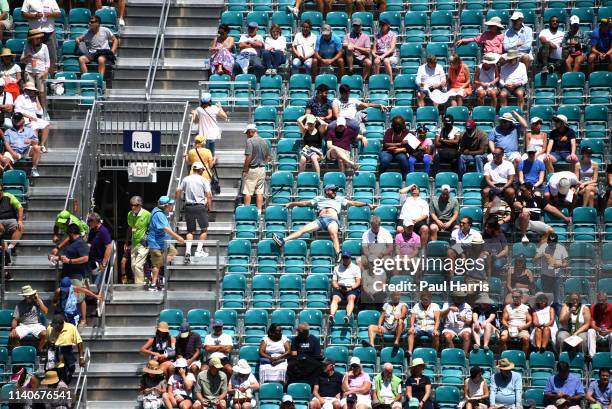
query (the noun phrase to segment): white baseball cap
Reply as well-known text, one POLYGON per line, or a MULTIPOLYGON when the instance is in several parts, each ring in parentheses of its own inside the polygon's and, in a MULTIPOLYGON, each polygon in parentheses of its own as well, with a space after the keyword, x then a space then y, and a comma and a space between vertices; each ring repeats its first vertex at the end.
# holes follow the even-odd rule
POLYGON ((451 189, 450 185, 446 184, 443 184, 441 187, 441 191, 445 191, 445 190, 450 192, 451 190, 451 189))
POLYGON ((346 126, 346 118, 342 117, 339 117, 336 122, 336 125, 339 126, 346 126))
POLYGON ((570 25, 579 24, 580 24, 580 20, 578 16, 574 15, 573 14, 570 18, 570 25))
POLYGON ((515 11, 510 18, 512 20, 524 19, 524 17, 523 13, 519 11, 515 11))
POLYGON ((351 357, 349 364, 350 365, 357 365, 361 366, 361 361, 359 357, 353 356, 355 357, 351 357))

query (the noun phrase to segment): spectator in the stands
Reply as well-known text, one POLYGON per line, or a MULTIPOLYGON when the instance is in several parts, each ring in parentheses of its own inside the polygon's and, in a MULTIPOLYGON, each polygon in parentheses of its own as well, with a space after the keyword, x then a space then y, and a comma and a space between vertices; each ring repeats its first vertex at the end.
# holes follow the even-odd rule
POLYGON ((431 396, 432 389, 431 385, 431 381, 429 377, 423 374, 426 365, 422 358, 415 358, 410 363, 410 376, 406 381, 406 397, 408 401, 409 407, 413 407, 421 409, 433 409, 434 407, 431 396))
POLYGON ((362 67, 362 77, 366 80, 370 73, 372 62, 370 58, 370 50, 371 46, 370 41, 370 36, 363 32, 362 31, 362 21, 359 17, 352 20, 352 31, 347 34, 344 38, 343 46, 346 50, 346 63, 349 75, 353 75, 353 65, 355 64, 362 67))
POLYGON ((13 26, 12 21, 11 12, 9 6, 8 1, 5 0, 0 2, 0 41, 2 41, 4 36, 4 31, 10 32, 13 26))
MULTIPOLYGON (((11 240, 20 240, 24 230, 23 218, 24 214, 24 210, 19 200, 12 194, 8 192, 4 192, 4 185, 0 180, 0 236, 4 236, 8 232, 11 240)), ((15 245, 15 243, 10 243, 7 248, 12 249, 15 245)))
POLYGON ((141 196, 133 196, 130 200, 131 211, 128 212, 127 221, 128 226, 127 231, 126 246, 129 242, 131 246, 130 252, 131 266, 134 278, 134 284, 143 285, 145 280, 144 271, 144 266, 146 262, 149 250, 147 246, 146 239, 147 232, 151 218, 151 213, 147 210, 143 208, 143 201, 141 196))
POLYGON ((153 209, 151 213, 151 218, 147 235, 147 243, 149 247, 149 255, 152 268, 151 273, 151 282, 149 287, 149 291, 157 291, 161 288, 161 284, 158 280, 159 273, 164 264, 164 250, 167 250, 167 262, 170 263, 177 254, 177 249, 166 241, 175 240, 184 245, 185 240, 178 234, 174 232, 170 226, 168 218, 169 213, 173 210, 175 201, 167 196, 161 196, 158 201, 158 206, 153 209))
POLYGON ((408 332, 408 346, 407 351, 409 360, 413 351, 415 342, 415 338, 425 336, 431 337, 433 348, 437 351, 439 344, 440 309, 437 303, 431 303, 431 293, 424 291, 419 295, 419 302, 414 305, 410 311, 410 316, 408 332))
POLYGON ((487 27, 487 31, 484 32, 475 37, 458 40, 455 44, 457 46, 472 42, 476 42, 483 45, 483 52, 485 55, 489 53, 496 54, 498 59, 503 52, 504 35, 502 32, 503 26, 500 17, 494 16, 484 23, 487 27))
POLYGON ((287 368, 287 384, 298 382, 308 383, 312 387, 317 381, 322 369, 322 358, 320 338, 310 333, 310 329, 307 323, 302 322, 298 325, 296 334, 291 342, 291 353, 287 368))
POLYGON ((150 360, 143 370, 143 374, 140 381, 139 398, 137 398, 143 402, 143 409, 160 409, 163 405, 163 395, 166 391, 167 387, 167 383, 163 375, 163 371, 160 367, 158 362, 154 360, 150 360))
MULTIPOLYGON (((420 66, 419 67, 415 78, 415 82, 418 89, 417 94, 417 103, 418 107, 425 106, 425 99, 429 94, 432 91, 436 90, 445 91, 446 87, 446 75, 442 66, 437 63, 437 57, 434 55, 428 55, 426 58, 426 63, 420 66)), ((435 102, 433 105, 438 106, 435 102)))
POLYGON ((312 22, 307 19, 302 22, 302 30, 295 34, 292 44, 292 53, 294 57, 292 63, 292 72, 296 73, 305 69, 307 73, 310 73, 315 53, 315 48, 317 41, 317 36, 311 32, 312 26, 312 22))
POLYGON ((114 64, 119 43, 118 38, 114 35, 110 29, 101 25, 101 20, 99 16, 94 15, 89 18, 89 29, 82 35, 75 40, 82 54, 79 58, 80 70, 82 74, 88 72, 87 64, 97 61, 99 74, 104 78, 106 70, 106 64, 114 64))
POLYGON ((286 61, 286 40, 285 36, 281 35, 281 27, 277 24, 272 24, 270 27, 270 34, 265 38, 264 47, 262 54, 263 62, 267 75, 276 75, 277 71, 286 61))
POLYGON ((553 295, 553 302, 561 303, 561 288, 563 287, 558 285, 558 280, 568 266, 568 253, 564 245, 558 243, 558 236, 551 227, 547 226, 548 234, 543 235, 537 249, 534 258, 534 262, 540 263, 540 280, 542 288, 548 289, 553 295))
MULTIPOLYGON (((373 215, 370 220, 370 228, 363 233, 361 241, 361 248, 362 260, 367 260, 368 264, 373 263, 375 259, 384 258, 392 255, 394 239, 390 232, 385 228, 381 226, 382 221, 380 217, 373 215)), ((370 285, 367 281, 362 285, 370 285)))
POLYGON ((533 329, 531 333, 531 341, 537 352, 544 353, 547 349, 550 342, 553 346, 556 340, 557 330, 558 330, 555 318, 556 313, 554 309, 549 303, 548 297, 543 293, 539 293, 536 297, 535 302, 535 306, 532 313, 533 325, 533 329))
POLYGON ((235 59, 233 70, 234 75, 243 74, 248 73, 251 67, 258 80, 262 76, 265 70, 261 58, 261 53, 264 47, 264 40, 262 36, 257 33, 259 26, 257 22, 253 21, 247 24, 247 33, 240 36, 237 47, 239 51, 235 59))
MULTIPOLYGON (((559 209, 561 209, 565 207, 570 208, 570 214, 576 199, 576 195, 579 184, 579 181, 574 172, 566 171, 562 171, 551 174, 545 189, 544 197, 548 203, 559 209)), ((563 217, 565 221, 569 222, 569 218, 563 217)))
POLYGON ((194 374, 189 371, 187 360, 183 358, 178 358, 174 364, 174 373, 169 377, 167 391, 163 395, 164 405, 168 408, 190 409, 192 406, 192 392, 197 382, 194 374))
POLYGON ((599 21, 599 26, 592 31, 590 35, 590 52, 588 56, 588 73, 594 72, 596 64, 607 64, 607 70, 612 72, 612 34, 610 30, 612 23, 610 16, 604 16, 599 21))
POLYGON ((33 30, 44 35, 38 37, 48 50, 46 53, 46 67, 52 78, 55 72, 55 68, 57 61, 57 48, 58 42, 55 30, 55 19, 61 18, 61 11, 56 0, 24 0, 22 7, 22 14, 25 19, 28 20, 30 31, 28 34, 28 40, 33 30))
POLYGON ((578 160, 576 153, 576 134, 574 130, 568 126, 568 117, 562 114, 560 114, 553 117, 554 129, 551 130, 549 136, 549 142, 547 145, 547 159, 554 167, 554 164, 560 161, 568 161, 572 167, 578 160))
POLYGON ((327 129, 327 124, 332 121, 333 115, 332 102, 328 97, 329 87, 325 84, 321 84, 317 87, 315 96, 307 102, 305 109, 305 114, 313 114, 318 120, 318 130, 324 134, 327 129))
MULTIPOLYGON (((200 101, 200 106, 192 112, 192 121, 198 124, 198 134, 195 141, 201 135, 206 142, 205 148, 209 149, 214 160, 216 141, 221 140, 221 131, 218 124, 218 118, 228 121, 228 116, 219 101, 214 106, 212 103, 212 95, 207 92, 202 94, 200 101)), ((196 161, 194 156, 198 153, 202 154, 201 150, 197 150, 192 153, 192 150, 188 153, 190 160, 190 165, 196 161)), ((210 179, 210 175, 206 178, 210 179)), ((203 154, 205 160, 207 159, 203 154)))
POLYGON ((330 308, 330 315, 329 319, 333 324, 335 314, 338 308, 339 302, 346 302, 346 314, 344 317, 344 324, 348 324, 353 313, 354 307, 359 298, 361 291, 361 270, 359 266, 352 262, 352 256, 350 251, 346 250, 342 252, 342 261, 334 268, 332 276, 332 294, 330 308))
POLYGON ((525 64, 519 60, 521 55, 517 50, 511 49, 501 56, 504 62, 500 69, 500 81, 499 79, 500 91, 499 98, 501 107, 508 105, 508 99, 512 96, 517 97, 517 104, 522 110, 524 106, 524 99, 529 80, 527 74, 527 69, 525 64))
POLYGON ((460 178, 466 173, 468 164, 474 163, 476 172, 482 174, 484 170, 484 165, 487 160, 488 141, 487 134, 476 126, 475 120, 467 119, 465 126, 465 131, 461 137, 459 144, 458 172, 460 178))
POLYGON ((232 52, 235 42, 234 37, 229 35, 230 27, 226 24, 222 24, 218 27, 217 34, 211 43, 210 54, 211 54, 210 61, 211 72, 215 74, 228 74, 232 73, 233 68, 235 61, 232 52))
POLYGON ((575 173, 579 181, 577 193, 582 199, 582 206, 587 207, 595 207, 596 201, 598 197, 598 186, 599 164, 592 159, 593 149, 588 146, 583 146, 581 149, 582 158, 574 165, 575 173))
POLYGON ((405 140, 409 132, 406 126, 405 120, 402 116, 398 115, 391 119, 391 127, 386 130, 383 139, 383 147, 379 155, 379 170, 381 174, 386 172, 389 167, 393 162, 397 162, 399 164, 402 176, 404 180, 409 172, 409 161, 407 153, 407 144, 405 140))
POLYGON ((307 356, 316 359, 320 359, 322 355, 321 352, 321 345, 318 337, 310 333, 310 329, 308 323, 299 323, 297 330, 297 334, 291 342, 291 355, 296 357, 307 356))
POLYGON ((497 108, 497 99, 499 90, 497 85, 499 81, 499 69, 496 65, 500 58, 499 54, 489 52, 484 55, 482 59, 482 63, 475 67, 474 80, 474 85, 476 88, 477 106, 484 106, 486 97, 490 97, 490 106, 496 108, 497 108))
POLYGON ((580 20, 578 16, 572 15, 570 18, 570 29, 566 32, 562 41, 562 55, 565 65, 565 70, 568 72, 580 72, 582 63, 585 61, 588 53, 589 45, 589 40, 584 32, 580 29, 580 20))
POLYGON ((89 270, 89 247, 82 236, 78 225, 74 224, 70 224, 67 229, 68 240, 62 248, 59 254, 56 251, 59 247, 54 248, 49 258, 55 262, 62 262, 62 277, 69 277, 72 279, 82 280, 88 276, 89 270))
POLYGON ((275 382, 284 383, 286 378, 287 364, 287 359, 291 353, 291 347, 288 338, 282 332, 282 327, 276 323, 272 323, 268 328, 267 335, 262 340, 259 346, 260 363, 259 372, 259 379, 262 384, 268 382, 275 382))
POLYGON ((356 409, 368 409, 372 407, 371 397, 370 393, 372 385, 369 375, 362 369, 360 358, 353 356, 349 362, 349 368, 345 375, 344 375, 342 388, 343 390, 343 398, 341 402, 343 408, 347 408, 347 401, 349 396, 353 394, 357 396, 356 409))
POLYGON ((87 306, 84 298, 87 296, 97 300, 101 299, 100 295, 94 293, 87 288, 77 285, 73 285, 70 277, 65 277, 60 280, 59 288, 55 290, 52 302, 55 308, 55 314, 63 314, 65 321, 74 325, 83 326, 87 325, 86 319, 87 315, 87 306))
POLYGON ((259 388, 260 386, 248 363, 245 359, 240 359, 232 370, 233 373, 228 384, 228 394, 231 400, 231 407, 234 409, 250 409, 256 407, 255 393, 259 388))
POLYGON ((439 172, 440 162, 450 164, 453 170, 457 170, 457 165, 460 153, 459 146, 462 134, 461 130, 458 127, 454 126, 454 117, 450 114, 446 114, 443 118, 441 127, 437 129, 434 143, 435 147, 435 153, 433 163, 433 171, 435 175, 439 172))
POLYGON ((112 240, 111 235, 107 227, 103 225, 100 215, 96 213, 90 213, 87 217, 87 222, 89 229, 88 237, 87 241, 89 246, 89 264, 91 271, 91 276, 92 280, 96 285, 100 285, 103 274, 109 261, 112 249, 112 240))
MULTIPOLYGON (((32 82, 27 82, 24 87, 24 93, 18 96, 14 104, 14 112, 22 115, 26 124, 40 136, 40 148, 42 153, 47 153, 46 142, 48 137, 50 126, 49 121, 42 119, 43 113, 43 106, 40 96, 39 91, 32 82)), ((12 121, 14 122, 17 120, 14 115, 12 121)))
POLYGON ((28 83, 32 83, 39 93, 41 106, 46 108, 46 88, 45 81, 48 79, 50 71, 50 60, 48 48, 43 42, 44 33, 38 29, 31 29, 28 33, 27 42, 23 50, 20 61, 24 65, 25 79, 28 83))
MULTIPOLYGON (((400 196, 410 192, 410 195, 406 197, 400 211, 398 226, 403 226, 405 221, 410 221, 414 224, 413 231, 420 235, 421 243, 422 246, 426 244, 429 238, 429 231, 428 220, 430 212, 430 208, 429 205, 425 199, 421 198, 419 185, 412 184, 400 190, 400 196)), ((400 227, 398 227, 398 234, 404 230, 400 227)))
POLYGON ((596 352, 597 342, 603 341, 603 343, 607 342, 610 351, 612 351, 612 302, 608 302, 608 298, 606 292, 601 292, 597 294, 597 302, 591 305, 591 324, 588 331, 589 351, 589 355, 594 356, 596 352))
POLYGON ((324 24, 321 29, 321 34, 316 41, 314 57, 312 63, 312 75, 314 79, 317 76, 321 67, 329 66, 330 67, 335 67, 337 70, 336 74, 339 80, 344 75, 345 65, 343 57, 343 50, 342 41, 338 35, 332 32, 331 28, 328 24, 324 24))
POLYGON ((372 403, 374 407, 381 405, 389 407, 392 409, 402 409, 402 392, 401 387, 402 379, 393 373, 393 365, 389 362, 382 364, 382 372, 373 377, 372 403))
POLYGON ((445 339, 447 348, 455 348, 453 340, 456 337, 462 340, 464 353, 468 356, 470 349, 471 328, 473 315, 471 306, 466 301, 467 293, 460 291, 455 291, 451 293, 451 303, 445 303, 440 312, 440 317, 444 319, 444 326, 442 331, 442 335, 445 339))
POLYGON ((379 20, 380 32, 376 34, 375 40, 372 46, 372 51, 373 59, 372 70, 374 74, 380 74, 381 65, 384 65, 385 72, 393 81, 393 67, 399 62, 397 42, 398 35, 395 31, 391 30, 391 26, 389 21, 385 16, 379 20))
MULTIPOLYGON (((546 156, 546 151, 548 144, 548 137, 547 133, 542 131, 542 119, 536 116, 530 118, 530 129, 526 132, 525 139, 525 145, 528 149, 531 145, 535 148, 536 152, 535 158, 541 160, 547 165, 546 156)), ((523 160, 527 158, 527 153, 522 156, 523 160)), ((549 166, 550 172, 552 172, 552 166, 549 166)))
POLYGON ((247 136, 245 151, 244 153, 245 157, 242 172, 242 192, 244 196, 244 205, 251 205, 253 194, 256 198, 256 206, 260 214, 263 207, 263 197, 265 185, 266 169, 266 165, 271 159, 270 148, 267 142, 258 135, 257 128, 254 124, 248 124, 244 132, 247 136))
POLYGON ((482 341, 482 346, 485 351, 489 351, 489 343, 492 335, 495 334, 499 336, 497 314, 497 309, 493 300, 486 293, 482 293, 474 302, 475 305, 473 311, 472 324, 472 330, 474 338, 474 344, 473 348, 477 351, 480 347, 482 341))
POLYGON ((523 400, 522 391, 523 393, 522 375, 518 372, 513 370, 515 365, 506 358, 501 358, 496 367, 500 370, 491 377, 490 396, 490 407, 495 407, 499 404, 508 409, 520 409, 523 405, 523 400))
POLYGON ((351 155, 352 145, 354 145, 361 140, 362 146, 367 147, 368 142, 365 136, 361 135, 354 129, 347 126, 346 118, 340 116, 336 121, 336 126, 327 130, 326 137, 325 137, 327 148, 327 158, 332 161, 337 161, 340 172, 345 172, 345 166, 347 165, 354 169, 358 168, 357 162, 351 159, 351 155))
POLYGON ((586 395, 586 400, 590 405, 591 408, 596 407, 595 405, 599 405, 600 408, 605 409, 609 409, 612 405, 612 384, 610 384, 610 368, 605 367, 599 369, 599 380, 595 379, 591 380, 586 395))
POLYGON ((159 363, 164 374, 168 374, 169 370, 172 366, 172 361, 175 357, 175 350, 176 340, 169 332, 169 327, 167 322, 159 322, 155 333, 152 338, 148 338, 144 345, 140 348, 139 352, 148 355, 150 360, 154 360, 159 363))
POLYGON ((547 384, 544 389, 544 394, 545 402, 554 402, 558 399, 565 399, 573 406, 579 407, 584 397, 584 388, 580 376, 570 372, 570 367, 568 363, 560 360, 557 364, 557 374, 551 375, 548 380, 547 384))
POLYGON ((450 195, 450 186, 446 184, 441 186, 439 197, 434 196, 430 202, 430 209, 431 223, 429 227, 430 233, 430 240, 437 240, 439 231, 451 233, 458 218, 459 208, 459 204, 456 198, 450 195))
POLYGON ((535 288, 535 280, 532 271, 527 267, 525 255, 519 254, 513 257, 513 264, 507 269, 506 286, 507 294, 505 299, 505 303, 508 304, 512 303, 514 292, 521 292, 521 302, 524 304, 528 304, 530 294, 535 288))
POLYGON ((320 375, 312 390, 313 397, 309 404, 309 409, 321 409, 325 407, 325 409, 341 409, 341 405, 340 400, 342 396, 342 389, 343 375, 336 371, 335 370, 335 361, 327 358, 323 363, 323 370, 320 375))
POLYGON ((297 123, 302 134, 302 148, 300 152, 298 167, 298 172, 304 172, 309 161, 311 162, 313 170, 320 176, 320 165, 319 163, 324 157, 322 150, 323 135, 319 130, 319 120, 313 114, 308 114, 298 118, 297 123))
POLYGON ((394 240, 397 249, 397 253, 403 256, 407 256, 413 258, 418 255, 418 253, 421 248, 421 239, 419 235, 414 232, 414 222, 410 219, 404 219, 402 222, 402 231, 397 233, 394 240))
POLYGON ((524 129, 529 127, 524 117, 520 115, 517 111, 513 110, 512 113, 508 112, 499 117, 499 125, 493 128, 488 134, 490 154, 487 156, 490 163, 493 159, 493 153, 496 147, 503 147, 504 158, 517 166, 521 159, 521 154, 519 151, 519 137, 524 129))
POLYGON ((64 316, 60 314, 56 314, 53 318, 51 324, 46 328, 47 336, 48 348, 54 350, 55 354, 55 361, 59 377, 67 384, 71 383, 72 376, 76 369, 76 362, 78 362, 80 367, 84 367, 86 363, 84 345, 76 326, 64 321, 64 316), (78 352, 78 358, 74 356, 74 348, 76 345, 78 352))
POLYGON ((5 91, 11 93, 14 101, 20 95, 21 91, 18 83, 22 80, 22 70, 21 68, 14 59, 15 56, 9 48, 2 48, 2 52, 0 54, 0 78, 4 79, 5 83, 5 91))
POLYGON ((591 313, 588 305, 582 304, 581 295, 576 292, 570 292, 559 314, 559 329, 557 337, 557 347, 560 352, 574 349, 582 352, 588 361, 590 358, 588 347, 588 330, 591 325, 591 313), (577 338, 582 339, 579 343, 577 338))
POLYGON ((538 60, 541 66, 541 73, 544 74, 553 73, 560 70, 564 62, 562 56, 562 42, 565 35, 565 32, 559 29, 559 17, 556 15, 552 15, 549 20, 548 28, 542 30, 539 35, 540 46, 538 52, 538 60))
POLYGON ((29 284, 22 287, 20 295, 24 298, 16 304, 12 317, 11 330, 9 334, 10 346, 19 346, 22 338, 31 335, 38 339, 38 351, 42 352, 44 346, 48 335, 47 331, 41 323, 40 316, 48 314, 48 309, 38 294, 37 290, 34 290, 29 284))
POLYGON ((524 24, 524 14, 520 11, 514 11, 511 17, 510 16, 511 26, 506 31, 504 35, 504 49, 507 53, 510 50, 514 49, 518 51, 520 60, 528 67, 533 59, 532 51, 533 33, 532 29, 524 24))
POLYGON ((463 388, 464 398, 463 402, 464 402, 465 409, 487 409, 489 400, 489 386, 483 376, 483 369, 477 365, 470 368, 469 377, 465 379, 463 388))
MULTIPOLYGON (((211 333, 205 336, 203 346, 206 353, 206 357, 205 361, 208 361, 212 358, 219 358, 223 366, 223 370, 230 378, 232 374, 232 367, 230 359, 230 355, 233 349, 234 342, 231 335, 223 332, 223 321, 219 320, 213 320, 211 333)), ((191 332, 189 336, 193 336, 191 334, 197 335, 197 333, 191 332)), ((177 354, 178 352, 178 341, 177 343, 177 354)))
POLYGON ((483 190, 483 201, 486 205, 489 201, 489 193, 492 192, 496 195, 505 199, 507 203, 514 203, 515 191, 513 187, 515 179, 515 169, 513 165, 510 161, 504 159, 504 149, 498 146, 493 149, 493 161, 485 163, 484 170, 484 177, 486 186, 483 190))
POLYGON ((390 300, 383 305, 378 324, 370 324, 367 329, 368 331, 368 342, 362 339, 362 343, 366 346, 374 346, 376 336, 384 337, 387 334, 395 334, 393 345, 399 348, 399 342, 403 331, 405 327, 405 320, 408 314, 408 305, 400 300, 401 293, 395 290, 391 295, 390 300))
POLYGON ((500 339, 500 350, 506 350, 509 342, 514 339, 518 339, 522 346, 523 351, 528 355, 530 346, 529 341, 530 335, 529 330, 532 324, 532 319, 530 311, 530 307, 522 302, 523 298, 523 294, 519 291, 514 290, 511 297, 512 301, 504 306, 501 323, 503 328, 500 339))
POLYGON ((464 98, 469 98, 472 94, 471 76, 467 65, 461 61, 461 57, 457 54, 453 54, 449 59, 448 77, 447 82, 449 86, 449 91, 458 93, 459 94, 450 98, 449 99, 451 106, 463 106, 463 102, 464 98))
POLYGON ((377 104, 367 103, 351 97, 351 90, 349 86, 345 84, 341 84, 339 87, 339 96, 332 101, 332 107, 333 117, 337 118, 342 117, 346 118, 348 127, 358 129, 361 134, 365 134, 365 127, 362 121, 364 116, 360 109, 370 108, 377 108, 381 110, 386 109, 386 106, 382 104, 377 104))
MULTIPOLYGON (((12 115, 14 107, 14 101, 12 93, 8 91, 6 85, 6 81, 3 77, 0 71, 0 127, 4 128, 9 126, 6 126, 6 119, 10 119, 12 115)), ((3 161, 6 158, 2 158, 3 161)))
POLYGON ((473 229, 472 230, 473 219, 468 216, 460 218, 458 228, 451 232, 450 242, 451 246, 448 250, 448 257, 454 260, 459 256, 464 256, 464 251, 463 246, 469 246, 476 239, 476 235, 480 233, 473 229))
POLYGON ((554 232, 553 228, 543 222, 543 212, 547 212, 567 221, 569 218, 561 213, 557 208, 545 202, 542 197, 534 193, 534 187, 531 183, 527 182, 522 184, 513 206, 517 214, 516 218, 518 227, 521 233, 523 243, 529 243, 527 235, 528 230, 532 232, 547 236, 554 232))
POLYGON ((518 166, 518 180, 520 184, 530 183, 533 187, 538 188, 543 184, 546 172, 546 165, 539 159, 537 159, 537 147, 534 145, 528 145, 526 151, 526 158, 521 161, 518 166))
POLYGON ((215 409, 225 409, 227 406, 228 384, 228 376, 221 370, 223 366, 218 358, 212 358, 208 363, 208 369, 201 371, 198 375, 194 390, 196 398, 193 404, 193 409, 204 409, 208 407, 215 409))

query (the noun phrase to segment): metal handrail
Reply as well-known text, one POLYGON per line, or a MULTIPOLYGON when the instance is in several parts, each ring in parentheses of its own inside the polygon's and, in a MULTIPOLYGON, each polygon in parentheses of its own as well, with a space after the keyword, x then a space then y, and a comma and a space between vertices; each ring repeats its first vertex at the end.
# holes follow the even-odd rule
POLYGON ((160 59, 160 56, 163 60, 162 52, 164 47, 165 34, 171 1, 172 0, 163 0, 159 23, 156 36, 151 59, 147 75, 147 78, 145 86, 145 97, 146 101, 150 100, 154 84, 156 73, 160 59))
POLYGON ((69 210, 74 210, 72 209, 68 209, 70 203, 69 202, 74 199, 74 193, 76 188, 78 177, 81 171, 82 160, 89 136, 91 127, 91 122, 93 117, 93 113, 96 107, 96 100, 92 108, 87 111, 85 120, 75 162, 71 176, 70 182, 64 206, 64 209, 69 210))
POLYGON ((84 352, 85 366, 80 369, 79 374, 75 388, 75 397, 78 397, 76 403, 73 407, 74 409, 87 408, 87 383, 89 367, 91 360, 91 353, 89 348, 87 347, 84 352))
POLYGON ((106 312, 105 310, 107 299, 110 293, 112 297, 112 292, 114 281, 114 273, 116 269, 116 242, 113 240, 111 253, 107 265, 99 292, 101 298, 98 304, 97 313, 100 320, 100 324, 98 327, 102 330, 104 330, 106 325, 106 312))

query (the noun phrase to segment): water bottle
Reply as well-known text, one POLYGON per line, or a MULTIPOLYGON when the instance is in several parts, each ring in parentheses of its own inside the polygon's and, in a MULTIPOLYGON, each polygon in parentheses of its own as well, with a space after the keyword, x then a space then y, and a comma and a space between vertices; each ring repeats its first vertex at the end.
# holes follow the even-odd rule
POLYGON ((209 71, 210 69, 210 61, 207 57, 203 62, 203 70, 205 71, 209 71))

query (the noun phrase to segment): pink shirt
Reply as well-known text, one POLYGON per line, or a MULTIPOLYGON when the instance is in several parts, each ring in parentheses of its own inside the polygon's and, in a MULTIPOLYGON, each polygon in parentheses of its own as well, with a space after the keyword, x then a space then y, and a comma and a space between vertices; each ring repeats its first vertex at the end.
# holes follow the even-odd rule
POLYGON ((369 375, 362 370, 362 371, 359 376, 355 377, 352 373, 351 371, 347 372, 349 388, 354 389, 363 387, 365 383, 370 381, 370 379, 369 375))
POLYGON ((504 35, 503 33, 495 34, 490 31, 485 31, 476 37, 467 39, 464 40, 468 42, 474 41, 479 43, 484 44, 484 49, 483 53, 487 53, 489 52, 499 54, 503 54, 503 47, 504 35))
POLYGON ((403 233, 400 233, 395 236, 395 244, 399 246, 400 251, 400 255, 404 255, 412 257, 417 253, 420 247, 421 243, 420 237, 413 231, 412 234, 407 240, 403 233))
MULTIPOLYGON (((364 33, 357 36, 352 32, 345 36, 344 41, 345 46, 350 44, 357 47, 362 48, 370 48, 371 46, 370 37, 364 33)), ((356 50, 353 50, 353 54, 356 59, 360 60, 360 61, 364 59, 368 56, 369 52, 365 52, 356 50)))

